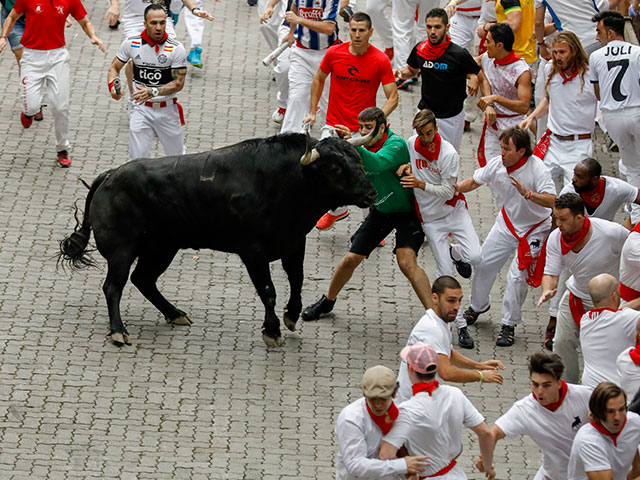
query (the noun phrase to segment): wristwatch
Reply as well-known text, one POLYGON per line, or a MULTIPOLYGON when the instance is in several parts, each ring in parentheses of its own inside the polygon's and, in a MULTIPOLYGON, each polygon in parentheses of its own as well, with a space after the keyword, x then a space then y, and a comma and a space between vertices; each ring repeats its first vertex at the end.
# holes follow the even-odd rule
POLYGON ((153 87, 151 88, 150 89, 151 93, 150 94, 152 98, 158 96, 159 93, 158 88, 154 87, 153 87))

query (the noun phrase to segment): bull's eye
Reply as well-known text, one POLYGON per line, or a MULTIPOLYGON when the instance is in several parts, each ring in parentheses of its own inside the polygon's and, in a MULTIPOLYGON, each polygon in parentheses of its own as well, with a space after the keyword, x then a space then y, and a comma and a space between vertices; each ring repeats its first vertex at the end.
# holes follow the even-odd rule
POLYGON ((332 165, 329 169, 332 174, 335 175, 341 175, 342 173, 342 169, 340 166, 336 165, 332 165))

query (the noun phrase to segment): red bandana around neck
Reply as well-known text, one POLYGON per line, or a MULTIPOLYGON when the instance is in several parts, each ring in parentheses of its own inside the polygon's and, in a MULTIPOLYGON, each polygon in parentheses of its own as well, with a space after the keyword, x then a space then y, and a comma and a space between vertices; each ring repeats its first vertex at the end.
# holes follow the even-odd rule
POLYGON ((440 383, 436 380, 427 383, 423 382, 416 383, 412 385, 413 396, 421 392, 427 392, 431 397, 433 391, 438 388, 439 384, 440 383))
POLYGON ((391 405, 388 410, 385 414, 379 416, 375 415, 370 408, 368 403, 365 398, 366 408, 371 418, 374 422, 382 431, 385 436, 391 430, 393 423, 398 417, 399 411, 397 407, 393 401, 392 401, 391 405))
POLYGON ((588 207, 593 210, 597 209, 604 199, 606 183, 604 178, 600 178, 597 185, 593 189, 586 192, 581 193, 580 195, 588 207))
POLYGON ((510 174, 521 167, 526 163, 529 158, 528 156, 523 156, 517 163, 509 167, 506 167, 507 173, 510 174))
POLYGON ((389 129, 387 128, 382 138, 372 146, 364 146, 365 149, 374 153, 381 149, 386 141, 387 141, 389 129))
POLYGON ((630 350, 629 353, 631 359, 635 365, 640 366, 640 343, 636 343, 635 347, 630 350))
POLYGON ((165 31, 164 35, 160 41, 156 42, 151 39, 148 35, 146 31, 147 30, 144 30, 141 35, 142 40, 148 44, 152 47, 155 47, 156 54, 159 50, 159 45, 163 43, 167 40, 168 36, 168 35, 165 31))
MULTIPOLYGON (((560 407, 564 400, 566 396, 568 389, 567 383, 563 379, 561 382, 560 394, 559 398, 557 402, 546 405, 540 405, 545 408, 553 412, 554 412, 560 407)), ((532 394, 537 401, 537 397, 533 391, 532 394)))
POLYGON ((622 427, 618 433, 614 434, 608 431, 600 422, 596 421, 591 421, 590 424, 599 432, 604 435, 608 437, 613 441, 614 447, 617 447, 617 438, 622 432, 626 424, 626 417, 622 427))
POLYGON ((430 145, 426 146, 422 145, 419 136, 416 138, 414 146, 415 150, 426 159, 429 161, 434 161, 438 159, 441 147, 441 143, 442 139, 439 133, 436 133, 435 137, 433 141, 430 145))
POLYGON ((501 59, 494 59, 494 65, 497 66, 503 66, 511 64, 521 60, 520 56, 516 54, 514 50, 512 50, 507 56, 501 59))
POLYGON ((570 76, 564 75, 566 74, 562 71, 559 71, 560 76, 563 78, 563 82, 562 83, 563 85, 577 77, 577 76, 579 72, 577 68, 576 71, 572 74, 570 76))
POLYGON ((582 228, 576 232, 570 235, 561 234, 561 251, 563 255, 567 254, 570 251, 588 234, 590 227, 591 223, 589 217, 585 216, 584 224, 582 228))
POLYGON ((434 46, 428 39, 418 45, 416 53, 423 58, 427 60, 434 60, 442 56, 451 43, 451 40, 448 34, 447 34, 445 39, 440 43, 434 46))

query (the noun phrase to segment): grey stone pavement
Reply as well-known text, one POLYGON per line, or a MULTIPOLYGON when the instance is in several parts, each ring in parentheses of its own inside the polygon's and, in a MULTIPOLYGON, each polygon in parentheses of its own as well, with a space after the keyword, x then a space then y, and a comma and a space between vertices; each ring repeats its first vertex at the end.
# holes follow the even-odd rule
MULTIPOLYGON (((72 203, 87 196, 79 178, 90 181, 102 171, 128 160, 128 128, 125 104, 112 101, 106 89, 106 71, 121 41, 121 32, 108 30, 103 19, 107 2, 84 2, 109 52, 105 56, 90 44, 77 24, 67 31, 72 73, 71 97, 72 169, 56 168, 52 115, 45 107, 45 120, 24 131, 19 122, 18 76, 13 56, 6 50, 0 57, 1 118, 0 129, 0 479, 72 479, 96 477, 130 479, 332 479, 336 448, 332 425, 342 407, 360 396, 359 383, 363 370, 378 363, 397 369, 399 351, 423 310, 392 256, 393 238, 360 267, 340 297, 332 316, 287 333, 283 347, 267 350, 260 336, 263 308, 238 257, 210 251, 182 251, 160 281, 161 290, 196 321, 192 327, 173 327, 129 284, 121 306, 134 346, 117 348, 107 340, 108 318, 101 287, 106 268, 100 257, 100 268, 70 274, 55 268, 59 241, 73 229, 72 203)), ((258 63, 268 52, 259 33, 256 10, 240 0, 205 3, 217 19, 205 29, 204 71, 190 68, 185 89, 179 96, 187 114, 186 143, 191 153, 224 146, 249 137, 272 135, 279 130, 270 120, 276 94, 269 70, 258 63)), ((467 353, 474 359, 499 358, 506 364, 504 386, 466 384, 461 387, 490 423, 528 391, 526 356, 540 349, 547 310, 534 308, 540 290, 531 292, 524 306, 525 325, 517 328, 515 346, 505 349, 495 348, 506 266, 494 287, 492 309, 472 328, 477 347, 467 353)), ((349 237, 362 218, 357 211, 330 231, 309 233, 303 301, 307 305, 326 290, 334 266, 347 249, 349 237)), ((499 478, 531 478, 540 464, 540 451, 527 439, 503 440, 495 452, 499 478)), ((497 215, 487 188, 468 195, 473 221, 483 239, 497 215)), ((400 105, 390 120, 394 130, 408 137, 419 91, 400 93, 400 105)), ((472 173, 480 123, 476 120, 471 134, 465 134, 462 156, 464 177, 472 173)), ((477 454, 476 440, 466 434, 460 462, 470 478, 482 478, 470 465, 477 454)), ((289 290, 279 263, 271 268, 279 295, 278 310, 281 314, 289 290)), ((433 280, 435 263, 426 245, 418 259, 433 280)), ((188 42, 182 19, 177 29, 180 40, 188 42)), ((607 173, 612 171, 613 160, 601 153, 607 173)), ((466 295, 470 282, 463 281, 466 295)))

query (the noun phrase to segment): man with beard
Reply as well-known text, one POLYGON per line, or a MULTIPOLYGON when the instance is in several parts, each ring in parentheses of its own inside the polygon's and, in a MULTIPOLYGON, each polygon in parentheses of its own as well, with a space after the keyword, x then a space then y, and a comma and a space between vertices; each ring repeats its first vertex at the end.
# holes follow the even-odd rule
POLYGON ((395 72, 396 77, 400 79, 414 77, 419 71, 422 79, 421 99, 418 105, 418 110, 429 109, 436 115, 440 135, 459 151, 464 127, 464 101, 466 97, 465 89, 469 78, 469 93, 473 95, 478 91, 477 73, 481 69, 467 50, 452 42, 447 33, 449 26, 447 13, 442 8, 434 8, 427 14, 426 23, 428 39, 414 47, 407 61, 407 66, 395 72))
MULTIPOLYGON (((433 308, 429 309, 415 326, 412 331, 407 342, 407 348, 419 342, 427 343, 432 346, 439 358, 436 378, 449 382, 463 383, 476 381, 487 383, 497 383, 502 384, 503 379, 497 368, 504 369, 504 364, 498 360, 490 360, 483 362, 477 362, 452 349, 451 323, 455 320, 463 297, 461 284, 452 276, 441 276, 433 282, 432 293, 433 308)), ((411 398, 411 382, 407 363, 404 358, 400 365, 398 378, 399 388, 397 396, 398 403, 411 398)))

